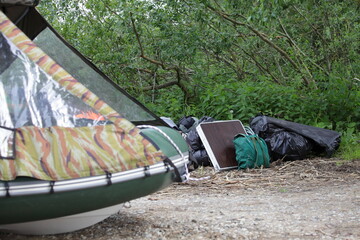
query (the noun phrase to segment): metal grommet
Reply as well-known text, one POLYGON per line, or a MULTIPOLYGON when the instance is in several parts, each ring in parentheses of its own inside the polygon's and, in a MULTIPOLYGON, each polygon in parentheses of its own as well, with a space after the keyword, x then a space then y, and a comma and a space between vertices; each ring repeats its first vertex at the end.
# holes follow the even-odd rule
POLYGON ((55 181, 51 181, 49 182, 50 186, 50 194, 53 194, 54 193, 54 189, 55 181))
POLYGON ((6 193, 6 197, 10 197, 10 187, 8 182, 6 181, 4 182, 6 193))
POLYGON ((112 185, 112 179, 111 181, 112 175, 111 173, 106 171, 107 184, 108 186, 112 185))
POLYGON ((144 166, 144 169, 145 177, 147 177, 151 176, 149 169, 150 169, 149 166, 144 166))

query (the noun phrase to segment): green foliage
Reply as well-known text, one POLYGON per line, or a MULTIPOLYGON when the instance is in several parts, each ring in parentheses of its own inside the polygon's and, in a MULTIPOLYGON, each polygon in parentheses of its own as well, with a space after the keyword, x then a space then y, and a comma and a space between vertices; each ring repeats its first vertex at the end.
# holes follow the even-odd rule
POLYGON ((355 129, 360 130, 360 87, 355 84, 354 80, 347 80, 335 78, 336 79, 332 79, 323 86, 314 92, 311 103, 314 109, 318 109, 318 114, 317 121, 327 122, 333 130, 345 131, 348 127, 348 125, 354 123, 355 129))
POLYGON ((39 9, 53 26, 69 41, 119 85, 124 88, 159 115, 171 117, 176 120, 185 115, 201 116, 206 115, 219 119, 240 119, 245 122, 258 113, 310 125, 332 129, 342 132, 345 140, 342 145, 351 146, 360 131, 360 4, 356 1, 320 1, 258 0, 249 2, 244 0, 189 0, 185 1, 163 0, 152 1, 82 0, 76 1, 42 0, 39 9), (158 87, 170 82, 168 87, 158 87), (347 129, 353 129, 353 133, 349 134, 347 129))
MULTIPOLYGON (((288 86, 276 85, 268 81, 250 82, 233 82, 226 85, 220 84, 215 86, 211 86, 202 94, 200 102, 198 106, 199 111, 198 114, 212 116, 217 119, 231 119, 230 117, 245 121, 259 113, 296 122, 324 127, 336 130, 343 130, 347 128, 346 123, 360 123, 360 118, 359 113, 355 113, 353 109, 359 109, 360 96, 350 89, 342 82, 332 83, 327 89, 321 90, 305 91, 293 88, 288 86)), ((359 125, 354 127, 360 127, 359 125)))
POLYGON ((348 126, 347 130, 342 133, 341 142, 339 149, 336 153, 336 156, 342 159, 347 160, 353 160, 355 159, 360 160, 360 134, 359 132, 355 133, 355 125, 356 124, 352 123, 348 126))
MULTIPOLYGON (((148 102, 147 107, 153 110, 155 114, 159 116, 163 116, 170 117, 174 119, 179 119, 184 115, 182 114, 186 115, 185 111, 184 110, 184 105, 182 99, 177 94, 181 95, 183 93, 177 89, 172 87, 172 91, 166 91, 162 94, 160 95, 165 98, 166 98, 166 103, 163 98, 161 98, 151 96, 145 97, 145 95, 141 95, 143 96, 138 100, 145 102, 148 102), (152 101, 148 99, 153 97, 152 101)), ((159 91, 154 94, 159 94, 159 91)))

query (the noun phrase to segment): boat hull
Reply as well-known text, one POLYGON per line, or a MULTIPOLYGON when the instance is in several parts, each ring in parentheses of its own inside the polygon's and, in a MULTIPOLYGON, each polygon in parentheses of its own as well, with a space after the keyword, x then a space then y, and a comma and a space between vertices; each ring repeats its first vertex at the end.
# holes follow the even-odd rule
POLYGON ((57 193, 41 194, 15 197, 1 198, 1 211, 0 224, 6 224, 41 220, 54 218, 76 214, 86 212, 111 206, 144 196, 148 195, 161 189, 169 185, 173 182, 172 172, 147 177, 110 185, 73 191, 69 191, 57 193))
MULTIPOLYGON (((176 177, 174 171, 169 171, 164 173, 156 174, 105 186, 56 193, 38 194, 25 196, 1 198, 0 211, 0 232, 10 232, 27 235, 34 235, 55 234, 69 232, 77 230, 93 225, 115 213, 120 209, 120 205, 131 200, 151 194, 164 188, 173 183, 176 177), (101 214, 96 216, 97 213, 101 214)), ((186 171, 183 167, 179 167, 180 172, 186 171)))
POLYGON ((164 128, 176 143, 176 151, 167 145, 169 140, 150 132, 144 131, 161 149, 165 149, 166 156, 172 156, 166 161, 157 163, 153 165, 111 174, 52 182, 26 178, 19 178, 8 183, 0 181, 0 232, 11 232, 28 235, 38 235, 63 233, 78 230, 94 224, 117 212, 120 205, 131 200, 151 194, 164 188, 176 181, 183 181, 187 174, 188 155, 187 146, 181 137, 164 128))
POLYGON ((21 223, 9 224, 4 225, 0 226, 4 231, 19 234, 38 235, 57 234, 75 231, 91 226, 120 211, 124 204, 119 204, 114 206, 78 214, 63 217, 44 220, 34 221, 21 223))

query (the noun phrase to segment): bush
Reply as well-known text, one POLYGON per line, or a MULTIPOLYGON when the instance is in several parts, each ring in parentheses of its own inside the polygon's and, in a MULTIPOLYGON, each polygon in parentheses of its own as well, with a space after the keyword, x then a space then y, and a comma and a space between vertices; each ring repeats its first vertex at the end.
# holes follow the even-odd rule
MULTIPOLYGON (((199 103, 191 105, 184 105, 181 97, 174 98, 173 92, 168 94, 162 94, 153 104, 147 105, 160 116, 168 116, 176 120, 185 115, 192 115, 197 117, 206 116, 210 116, 218 120, 224 120, 239 119, 246 125, 251 118, 255 116, 259 113, 273 117, 313 126, 335 130, 342 133, 342 142, 338 155, 344 156, 344 159, 350 159, 359 158, 359 143, 356 141, 360 140, 360 97, 359 86, 348 81, 333 78, 322 84, 318 89, 305 91, 300 88, 275 84, 267 81, 259 82, 247 81, 249 82, 237 82, 233 81, 226 84, 221 84, 209 85, 199 95, 199 103)), ((178 96, 181 96, 180 91, 178 96)))

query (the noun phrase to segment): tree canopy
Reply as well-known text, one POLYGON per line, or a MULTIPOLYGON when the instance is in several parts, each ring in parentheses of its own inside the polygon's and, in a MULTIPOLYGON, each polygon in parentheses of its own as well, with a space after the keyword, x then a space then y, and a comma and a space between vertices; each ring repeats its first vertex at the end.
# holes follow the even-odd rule
POLYGON ((217 119, 239 119, 246 122, 251 117, 260 112, 268 115, 302 123, 335 129, 345 129, 349 127, 359 130, 360 124, 360 1, 276 0, 258 0, 254 1, 236 0, 127 0, 79 0, 75 1, 43 0, 38 8, 48 20, 64 37, 119 85, 128 91, 159 115, 167 116, 177 119, 184 115, 211 116, 217 119))

